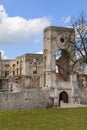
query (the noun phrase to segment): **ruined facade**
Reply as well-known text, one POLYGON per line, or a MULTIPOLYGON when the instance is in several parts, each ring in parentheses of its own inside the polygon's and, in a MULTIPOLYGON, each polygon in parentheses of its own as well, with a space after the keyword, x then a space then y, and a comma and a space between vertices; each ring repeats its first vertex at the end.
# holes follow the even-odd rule
POLYGON ((40 75, 42 71, 43 57, 41 54, 25 54, 25 55, 17 57, 16 59, 12 60, 0 60, 0 68, 1 66, 0 71, 0 91, 11 91, 15 92, 22 91, 22 89, 27 88, 27 89, 31 88, 40 87, 40 75))
POLYGON ((49 106, 52 105, 60 106, 61 100, 65 103, 75 103, 75 99, 76 95, 75 94, 75 90, 78 86, 77 78, 77 74, 72 74, 71 67, 73 62, 69 59, 68 54, 72 56, 73 56, 73 60, 75 60, 75 52, 73 51, 73 47, 71 46, 69 41, 70 41, 74 42, 75 38, 74 37, 74 30, 71 28, 57 27, 51 26, 44 29, 44 31, 43 54, 25 54, 21 56, 16 57, 16 59, 10 60, 4 60, 0 59, 0 99, 1 97, 0 109, 26 109, 45 108, 49 103, 49 106), (33 93, 33 94, 30 93, 34 92, 33 93), (22 103, 23 100, 23 105, 22 103))

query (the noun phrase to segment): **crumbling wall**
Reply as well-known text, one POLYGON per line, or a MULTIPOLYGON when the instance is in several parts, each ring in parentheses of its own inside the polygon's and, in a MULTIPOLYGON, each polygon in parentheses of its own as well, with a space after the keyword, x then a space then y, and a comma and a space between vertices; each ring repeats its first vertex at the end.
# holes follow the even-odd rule
POLYGON ((12 93, 6 92, 1 92, 0 95, 0 110, 11 110, 26 109, 33 109, 46 108, 47 106, 47 97, 44 96, 46 95, 44 95, 42 90, 38 89, 25 89, 24 91, 20 92, 13 93, 12 91, 12 93))
POLYGON ((83 104, 87 104, 87 75, 85 74, 79 74, 78 77, 78 94, 80 99, 80 103, 83 104))

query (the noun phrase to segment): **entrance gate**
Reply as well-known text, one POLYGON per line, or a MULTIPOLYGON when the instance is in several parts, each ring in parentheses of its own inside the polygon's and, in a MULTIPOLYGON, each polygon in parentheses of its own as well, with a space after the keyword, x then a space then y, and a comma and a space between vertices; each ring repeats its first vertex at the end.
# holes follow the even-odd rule
POLYGON ((68 103, 68 94, 64 91, 60 93, 59 98, 59 104, 60 106, 60 102, 63 101, 64 103, 68 103))

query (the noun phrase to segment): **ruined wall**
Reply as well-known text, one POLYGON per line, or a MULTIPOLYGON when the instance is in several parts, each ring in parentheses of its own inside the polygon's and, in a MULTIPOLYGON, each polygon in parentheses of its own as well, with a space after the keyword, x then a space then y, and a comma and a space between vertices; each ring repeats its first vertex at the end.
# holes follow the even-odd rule
POLYGON ((85 74, 86 71, 82 73, 82 71, 80 71, 80 73, 78 75, 78 96, 80 100, 81 103, 83 104, 87 104, 87 74, 85 74))
POLYGON ((31 88, 35 88, 36 86, 40 87, 40 76, 42 71, 43 65, 43 55, 41 54, 26 54, 25 57, 25 71, 26 75, 30 76, 30 84, 31 88))
POLYGON ((25 62, 26 66, 25 69, 26 75, 40 75, 42 71, 43 61, 43 55, 41 54, 26 54, 25 57, 25 62))
POLYGON ((14 93, 4 92, 0 93, 0 110, 11 110, 26 109, 33 109, 46 108, 47 106, 47 100, 43 92, 41 91, 43 90, 37 89, 28 89, 30 90, 25 90, 22 92, 18 92, 14 93))
POLYGON ((9 64, 9 75, 24 75, 25 73, 25 55, 20 56, 16 57, 16 59, 10 61, 9 64))
POLYGON ((40 76, 42 71, 43 61, 43 55, 39 54, 24 54, 24 55, 16 57, 15 59, 9 60, 0 60, 0 91, 4 91, 4 88, 8 87, 7 88, 7 89, 17 92, 17 91, 21 91, 22 88, 35 88, 36 86, 40 87, 40 76))

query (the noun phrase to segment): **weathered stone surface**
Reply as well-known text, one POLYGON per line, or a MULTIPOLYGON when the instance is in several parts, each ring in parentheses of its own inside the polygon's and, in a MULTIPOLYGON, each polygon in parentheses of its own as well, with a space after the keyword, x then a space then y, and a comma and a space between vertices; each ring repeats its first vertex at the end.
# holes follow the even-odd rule
POLYGON ((25 90, 21 92, 15 92, 17 93, 11 92, 13 93, 9 92, 11 93, 7 92, 1 92, 0 95, 0 110, 10 110, 25 109, 35 109, 46 108, 47 106, 47 99, 45 95, 43 94, 42 90, 38 89, 28 89, 30 90, 25 90))

